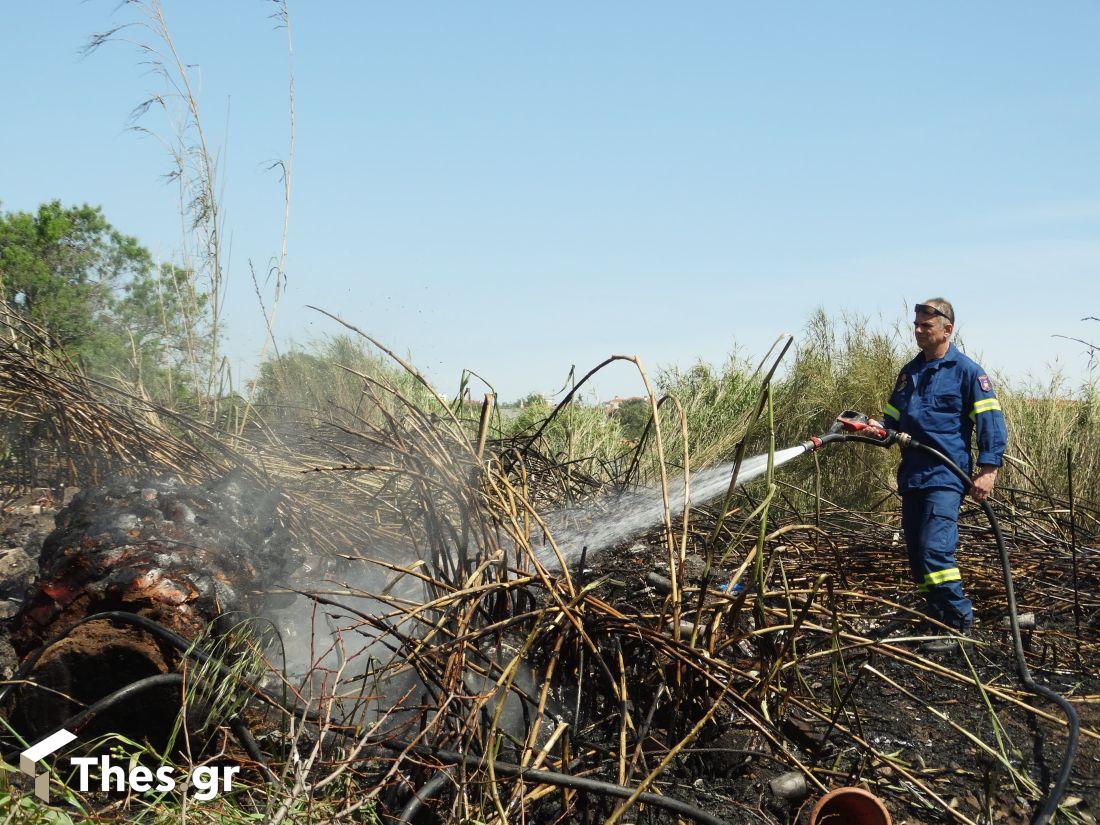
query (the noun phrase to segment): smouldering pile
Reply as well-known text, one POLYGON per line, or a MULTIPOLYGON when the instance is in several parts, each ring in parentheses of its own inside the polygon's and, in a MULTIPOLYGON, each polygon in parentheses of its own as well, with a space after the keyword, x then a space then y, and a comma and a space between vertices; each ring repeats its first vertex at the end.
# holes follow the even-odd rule
MULTIPOLYGON (((275 512, 280 492, 257 489, 240 475, 231 475, 204 486, 186 486, 174 477, 137 480, 119 479, 105 486, 81 492, 56 516, 57 528, 44 540, 36 586, 22 613, 13 619, 15 647, 27 654, 60 635, 35 663, 34 676, 38 689, 20 692, 14 716, 26 735, 46 734, 76 710, 137 679, 171 670, 180 660, 180 651, 165 647, 131 626, 81 620, 104 611, 121 611, 154 621, 187 640, 234 625, 246 617, 259 615, 266 603, 264 590, 293 571, 300 557, 275 512), (42 689, 73 700, 43 702, 42 689)), ((143 719, 159 731, 172 723, 174 711, 164 720, 143 719)))

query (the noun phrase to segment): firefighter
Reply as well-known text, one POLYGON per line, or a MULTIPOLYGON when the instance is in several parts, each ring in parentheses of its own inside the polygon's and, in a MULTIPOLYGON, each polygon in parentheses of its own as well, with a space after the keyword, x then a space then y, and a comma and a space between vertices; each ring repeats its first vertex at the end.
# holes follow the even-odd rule
MULTIPOLYGON (((920 441, 936 447, 972 475, 971 497, 981 504, 992 492, 1007 443, 1006 422, 986 371, 959 351, 951 341, 956 316, 950 303, 941 297, 915 305, 914 331, 920 354, 902 368, 885 408, 885 427, 909 433, 920 441), (971 438, 975 432, 978 449, 976 467, 971 454, 971 438)), ((905 450, 898 472, 898 489, 902 499, 902 525, 913 579, 926 600, 926 614, 968 637, 973 620, 972 603, 963 593, 962 579, 955 557, 958 538, 958 518, 964 490, 962 482, 941 462, 920 450, 905 450)), ((945 652, 956 648, 953 638, 923 645, 927 652, 945 652)))

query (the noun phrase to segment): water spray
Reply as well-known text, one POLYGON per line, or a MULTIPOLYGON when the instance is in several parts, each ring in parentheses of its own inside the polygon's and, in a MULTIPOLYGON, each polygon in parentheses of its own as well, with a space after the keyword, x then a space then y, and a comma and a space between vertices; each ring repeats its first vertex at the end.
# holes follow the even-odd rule
MULTIPOLYGON (((988 520, 998 547, 1002 567, 1008 607, 1008 619, 1013 641, 1018 677, 1022 685, 1032 693, 1057 703, 1065 713, 1068 729, 1068 738, 1064 760, 1057 779, 1048 795, 1043 799, 1031 825, 1045 825, 1049 822, 1066 790, 1075 756, 1079 735, 1079 721, 1075 710, 1066 698, 1033 680, 1025 658, 1009 557, 1000 526, 990 503, 986 499, 980 505, 988 520)), ((806 452, 813 452, 833 443, 846 442, 859 442, 887 448, 896 444, 903 449, 917 449, 936 457, 962 481, 966 491, 972 487, 972 479, 952 460, 936 447, 920 442, 909 434, 884 428, 857 411, 846 410, 837 417, 828 431, 820 436, 813 437, 798 445, 806 452)))

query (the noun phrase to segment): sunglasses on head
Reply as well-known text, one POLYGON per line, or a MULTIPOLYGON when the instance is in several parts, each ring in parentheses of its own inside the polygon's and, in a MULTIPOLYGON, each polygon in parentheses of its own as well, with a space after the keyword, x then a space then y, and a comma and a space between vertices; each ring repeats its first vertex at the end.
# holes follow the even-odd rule
POLYGON ((914 310, 917 314, 927 314, 936 315, 942 317, 952 324, 953 320, 949 315, 933 305, 927 304, 916 304, 914 310))

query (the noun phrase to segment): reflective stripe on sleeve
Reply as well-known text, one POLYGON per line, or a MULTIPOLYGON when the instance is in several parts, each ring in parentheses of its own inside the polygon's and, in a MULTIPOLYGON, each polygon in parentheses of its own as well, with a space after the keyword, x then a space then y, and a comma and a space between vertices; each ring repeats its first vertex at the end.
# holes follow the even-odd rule
POLYGON ((959 568, 956 567, 932 572, 927 574, 924 579, 924 585, 929 586, 938 585, 948 582, 961 580, 961 576, 959 568))
POLYGON ((973 420, 978 415, 982 413, 994 410, 1001 410, 1001 406, 998 399, 994 398, 988 398, 977 401, 974 405, 969 417, 973 420))
POLYGON ((900 421, 900 413, 898 409, 889 403, 887 402, 884 407, 886 414, 896 420, 900 421))

